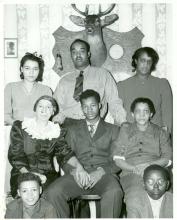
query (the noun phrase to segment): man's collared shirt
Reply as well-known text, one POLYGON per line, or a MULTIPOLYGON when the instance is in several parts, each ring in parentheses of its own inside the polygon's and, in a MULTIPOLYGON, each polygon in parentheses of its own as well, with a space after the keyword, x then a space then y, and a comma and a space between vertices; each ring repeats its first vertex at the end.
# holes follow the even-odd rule
MULTIPOLYGON (((102 107, 100 113, 101 117, 104 117, 107 111, 107 103, 110 112, 115 121, 120 124, 126 120, 126 113, 123 107, 122 100, 119 98, 116 83, 110 73, 106 70, 102 68, 93 67, 89 66, 84 69, 84 74, 83 91, 90 89, 97 91, 100 95, 102 107)), ((75 86, 76 78, 80 72, 79 70, 75 70, 64 75, 60 80, 54 93, 54 98, 57 100, 60 110, 59 114, 54 119, 62 124, 66 117, 76 119, 83 119, 85 118, 82 111, 81 107, 80 102, 76 102, 76 101, 73 97, 75 86)))
POLYGON ((93 137, 97 129, 100 119, 100 117, 97 122, 93 124, 94 123, 91 123, 86 120, 86 122, 88 127, 89 133, 91 129, 90 126, 93 126, 93 131, 92 135, 93 137))

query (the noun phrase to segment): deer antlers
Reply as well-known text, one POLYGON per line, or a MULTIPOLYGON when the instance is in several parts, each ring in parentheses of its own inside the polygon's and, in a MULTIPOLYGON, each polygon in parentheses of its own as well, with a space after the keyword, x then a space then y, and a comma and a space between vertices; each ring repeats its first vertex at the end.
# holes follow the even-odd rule
MULTIPOLYGON (((108 9, 103 12, 101 12, 101 4, 99 4, 99 11, 98 16, 100 17, 108 14, 114 9, 115 5, 116 4, 111 4, 111 5, 108 9)), ((75 11, 76 11, 81 14, 81 15, 86 16, 88 15, 89 7, 88 3, 87 5, 86 3, 85 12, 83 12, 76 7, 76 4, 71 4, 71 5, 75 11)))
POLYGON ((76 4, 71 4, 71 5, 75 11, 76 11, 81 14, 81 15, 86 16, 88 15, 89 5, 87 4, 86 3, 85 12, 83 12, 78 9, 77 10, 76 4))
POLYGON ((111 4, 111 5, 108 9, 103 12, 101 12, 101 4, 99 4, 99 12, 98 16, 100 17, 108 14, 114 9, 115 5, 116 4, 111 4))

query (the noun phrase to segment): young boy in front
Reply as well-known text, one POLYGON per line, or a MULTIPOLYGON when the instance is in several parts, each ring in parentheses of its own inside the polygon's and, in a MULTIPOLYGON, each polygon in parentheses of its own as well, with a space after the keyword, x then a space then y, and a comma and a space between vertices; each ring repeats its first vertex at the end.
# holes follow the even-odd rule
POLYGON ((6 211, 5 218, 57 218, 56 212, 54 208, 49 202, 42 198, 40 196, 42 192, 41 181, 39 177, 32 173, 24 173, 19 176, 18 181, 18 191, 17 191, 20 198, 14 200, 7 205, 7 209, 6 211))
MULTIPOLYGON (((131 105, 131 112, 134 119, 134 123, 126 123, 121 126, 115 149, 113 153, 113 158, 115 161, 116 165, 122 169, 122 173, 120 175, 120 181, 124 191, 124 199, 126 204, 127 216, 129 218, 139 218, 139 206, 138 195, 144 192, 143 181, 143 174, 146 167, 153 164, 157 164, 163 167, 169 166, 171 162, 172 150, 170 145, 170 141, 169 134, 157 125, 151 123, 151 119, 155 113, 154 103, 149 99, 145 97, 141 97, 134 100, 131 105)), ((145 218, 147 216, 141 216, 145 218)))
POLYGON ((144 194, 140 194, 139 196, 139 200, 141 205, 141 207, 139 207, 139 211, 140 217, 153 218, 173 218, 173 194, 170 192, 166 190, 168 190, 170 181, 169 174, 166 168, 164 168, 158 165, 154 164, 155 165, 151 165, 144 170, 143 181, 144 179, 144 187, 146 191, 144 194))

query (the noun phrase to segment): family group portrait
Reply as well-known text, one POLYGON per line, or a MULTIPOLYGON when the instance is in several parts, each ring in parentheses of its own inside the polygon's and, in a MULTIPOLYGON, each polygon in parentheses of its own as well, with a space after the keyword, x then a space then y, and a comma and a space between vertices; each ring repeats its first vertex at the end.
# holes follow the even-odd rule
POLYGON ((150 3, 133 1, 125 2, 120 1, 87 3, 76 1, 72 3, 55 1, 45 2, 36 3, 3 3, 3 70, 2 75, 4 102, 2 130, 4 131, 2 153, 2 166, 1 185, 2 191, 0 218, 5 219, 37 218, 35 219, 65 218, 174 218, 173 202, 175 188, 174 183, 173 146, 175 142, 173 111, 174 90, 173 45, 173 2, 155 1, 150 3))

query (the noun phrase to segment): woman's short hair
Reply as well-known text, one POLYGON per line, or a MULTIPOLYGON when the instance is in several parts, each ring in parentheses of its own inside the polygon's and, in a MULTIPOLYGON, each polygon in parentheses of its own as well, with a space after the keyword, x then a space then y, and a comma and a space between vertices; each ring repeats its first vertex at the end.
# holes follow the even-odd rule
POLYGON ((36 181, 39 185, 40 187, 41 185, 41 181, 39 177, 39 176, 36 175, 32 173, 28 172, 29 173, 21 173, 18 177, 17 181, 18 189, 19 189, 21 183, 27 181, 36 181))
POLYGON ((34 109, 33 107, 34 112, 36 112, 36 109, 38 104, 41 100, 45 100, 49 101, 52 105, 53 106, 54 114, 55 115, 58 113, 59 109, 58 105, 56 101, 53 97, 47 95, 43 95, 45 96, 40 96, 42 97, 38 98, 34 105, 34 109))
POLYGON ((148 106, 150 110, 150 111, 153 115, 154 117, 155 112, 155 108, 153 102, 148 98, 142 97, 138 97, 140 98, 136 98, 132 103, 130 107, 130 110, 133 114, 135 109, 135 108, 138 103, 146 103, 148 106))
POLYGON ((43 61, 42 56, 40 56, 38 57, 35 52, 33 55, 32 53, 28 53, 28 51, 22 58, 20 62, 20 73, 21 71, 20 78, 23 79, 24 79, 24 75, 22 71, 21 70, 21 69, 24 65, 27 60, 37 61, 36 62, 38 63, 39 67, 39 73, 36 79, 36 81, 41 81, 43 80, 44 64, 44 59, 43 61))
POLYGON ((94 97, 97 102, 100 103, 100 97, 99 93, 95 92, 97 91, 91 90, 86 90, 83 92, 82 93, 80 96, 80 102, 82 105, 82 100, 85 99, 89 98, 90 97, 94 97))
POLYGON ((135 60, 139 60, 138 59, 142 53, 146 53, 148 56, 152 58, 152 61, 151 72, 155 70, 156 68, 157 62, 158 64, 159 56, 158 54, 153 48, 149 47, 144 47, 137 49, 133 55, 132 57, 132 61, 133 73, 136 69, 137 65, 135 61, 135 60))

